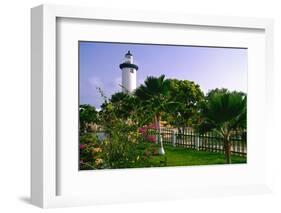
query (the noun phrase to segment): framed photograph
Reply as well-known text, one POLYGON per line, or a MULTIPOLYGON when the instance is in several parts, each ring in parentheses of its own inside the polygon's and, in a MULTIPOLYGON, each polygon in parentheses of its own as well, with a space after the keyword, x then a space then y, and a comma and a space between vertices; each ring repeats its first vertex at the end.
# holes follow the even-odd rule
POLYGON ((198 16, 183 14, 165 14, 148 12, 42 5, 31 10, 32 72, 32 130, 31 195, 32 203, 43 208, 50 207, 156 200, 181 199, 190 197, 236 195, 270 192, 270 181, 269 158, 271 115, 273 104, 271 93, 273 86, 273 22, 269 19, 205 16, 198 16))

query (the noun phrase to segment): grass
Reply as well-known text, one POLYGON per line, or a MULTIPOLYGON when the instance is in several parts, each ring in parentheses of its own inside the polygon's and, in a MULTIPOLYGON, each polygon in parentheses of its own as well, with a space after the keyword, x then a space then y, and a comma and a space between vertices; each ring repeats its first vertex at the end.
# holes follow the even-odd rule
MULTIPOLYGON (((181 166, 202 165, 224 164, 225 164, 225 155, 220 153, 201 151, 193 150, 185 148, 174 147, 170 146, 165 146, 165 156, 154 156, 152 157, 151 161, 156 164, 157 163, 165 161, 165 157, 166 157, 166 163, 162 165, 164 166, 181 166)), ((246 163, 246 157, 232 155, 232 164, 242 163, 246 163)))

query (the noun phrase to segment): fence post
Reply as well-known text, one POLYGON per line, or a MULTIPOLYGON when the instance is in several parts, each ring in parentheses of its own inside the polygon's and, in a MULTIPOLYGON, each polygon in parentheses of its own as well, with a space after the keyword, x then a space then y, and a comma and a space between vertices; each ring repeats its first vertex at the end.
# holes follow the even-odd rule
POLYGON ((176 133, 174 129, 173 132, 173 146, 176 147, 176 133))
POLYGON ((197 135, 195 145, 196 150, 199 150, 200 142, 200 135, 199 134, 195 134, 197 135))

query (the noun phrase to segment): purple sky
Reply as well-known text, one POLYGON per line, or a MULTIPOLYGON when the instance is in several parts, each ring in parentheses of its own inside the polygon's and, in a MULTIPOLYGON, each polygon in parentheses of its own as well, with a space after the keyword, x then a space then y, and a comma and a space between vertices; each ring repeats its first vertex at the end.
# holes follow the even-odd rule
POLYGON ((130 44, 108 43, 85 42, 79 42, 80 47, 79 52, 80 61, 79 65, 80 73, 80 104, 90 104, 99 109, 103 101, 95 87, 101 87, 106 96, 110 98, 111 94, 121 90, 121 71, 118 66, 129 49, 134 57, 134 61, 139 67, 137 74, 137 85, 143 83, 147 76, 159 76, 164 73, 167 78, 174 78, 193 81, 198 84, 205 93, 212 89, 225 87, 231 90, 235 90, 247 92, 247 49, 221 48, 183 46, 153 45, 130 44))

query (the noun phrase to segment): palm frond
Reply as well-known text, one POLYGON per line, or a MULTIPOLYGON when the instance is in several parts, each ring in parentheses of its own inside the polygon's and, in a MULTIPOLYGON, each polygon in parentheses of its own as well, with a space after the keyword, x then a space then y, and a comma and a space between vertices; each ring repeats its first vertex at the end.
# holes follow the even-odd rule
POLYGON ((228 92, 226 93, 215 93, 210 96, 202 109, 202 115, 204 119, 203 125, 202 129, 204 126, 212 126, 209 124, 214 124, 218 127, 223 127, 225 130, 226 128, 230 131, 239 128, 246 128, 246 97, 236 92, 228 92))

